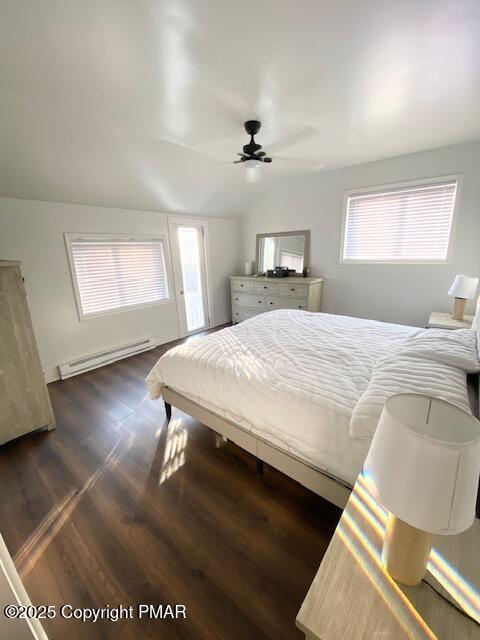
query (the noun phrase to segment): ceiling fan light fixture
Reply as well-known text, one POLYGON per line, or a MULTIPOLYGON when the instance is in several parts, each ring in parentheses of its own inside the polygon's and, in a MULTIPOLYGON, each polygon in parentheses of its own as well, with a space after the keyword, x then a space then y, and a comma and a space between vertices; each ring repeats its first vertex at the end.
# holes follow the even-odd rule
POLYGON ((247 168, 245 173, 246 177, 246 181, 249 183, 257 183, 261 181, 262 179, 262 172, 260 169, 253 167, 254 168, 250 167, 251 168, 247 168))
POLYGON ((255 159, 252 159, 254 158, 243 161, 243 164, 246 169, 259 169, 263 163, 259 160, 255 159))

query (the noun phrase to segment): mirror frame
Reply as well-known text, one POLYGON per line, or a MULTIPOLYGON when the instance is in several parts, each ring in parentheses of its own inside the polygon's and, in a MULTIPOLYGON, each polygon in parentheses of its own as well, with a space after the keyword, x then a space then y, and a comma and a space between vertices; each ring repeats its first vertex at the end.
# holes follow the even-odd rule
MULTIPOLYGON (((275 237, 302 236, 304 237, 304 269, 309 268, 310 254, 310 230, 298 230, 294 231, 290 231, 269 233, 256 234, 256 272, 261 273, 259 270, 260 244, 260 238, 275 237)), ((303 273, 290 274, 294 277, 303 277, 303 273)))

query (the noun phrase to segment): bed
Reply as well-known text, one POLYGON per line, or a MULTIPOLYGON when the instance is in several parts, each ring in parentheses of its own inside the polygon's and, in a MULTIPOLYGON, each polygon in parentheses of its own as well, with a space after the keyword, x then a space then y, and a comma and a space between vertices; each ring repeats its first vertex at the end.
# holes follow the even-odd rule
POLYGON ((267 463, 277 468, 340 507, 344 506, 365 458, 385 399, 392 393, 415 390, 442 398, 468 410, 467 371, 474 371, 479 362, 476 346, 472 348, 475 332, 465 329, 460 346, 448 343, 456 332, 423 329, 343 316, 294 310, 278 310, 256 316, 239 324, 175 347, 162 356, 146 379, 152 398, 163 397, 169 416, 172 405, 189 414, 267 463), (447 356, 453 353, 453 363, 434 360, 438 349, 435 338, 441 347, 448 342, 447 356), (455 357, 464 348, 473 352, 466 355, 467 364, 455 357), (423 348, 422 358, 417 354, 423 348))

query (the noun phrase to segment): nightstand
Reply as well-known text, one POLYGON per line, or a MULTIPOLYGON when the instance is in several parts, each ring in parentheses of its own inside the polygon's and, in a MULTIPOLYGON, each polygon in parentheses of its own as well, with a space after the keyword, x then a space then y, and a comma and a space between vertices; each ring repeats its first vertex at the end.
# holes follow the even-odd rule
POLYGON ((387 513, 373 498, 368 481, 360 475, 308 593, 297 616, 296 625, 305 635, 306 640, 371 640, 378 638, 401 640, 434 640, 438 638, 445 640, 473 640, 478 637, 479 627, 470 617, 480 620, 480 592, 479 588, 480 568, 480 520, 476 520, 470 529, 458 535, 435 537, 425 582, 416 587, 404 587, 396 583, 382 567, 381 556, 387 513), (458 606, 468 612, 468 616, 458 610, 458 606), (443 592, 450 602, 437 592, 443 592))
POLYGON ((465 315, 463 320, 455 320, 452 318, 450 313, 432 312, 431 314, 426 328, 456 329, 460 329, 471 328, 474 316, 469 315, 465 315))

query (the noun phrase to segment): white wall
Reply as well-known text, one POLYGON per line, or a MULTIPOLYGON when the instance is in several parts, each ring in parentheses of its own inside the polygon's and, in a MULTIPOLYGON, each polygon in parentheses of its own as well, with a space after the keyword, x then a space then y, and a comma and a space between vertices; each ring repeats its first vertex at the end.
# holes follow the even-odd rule
MULTIPOLYGON (((0 259, 21 260, 31 314, 47 382, 58 377, 58 364, 142 337, 153 335, 158 345, 179 338, 179 331, 175 299, 170 303, 79 321, 72 285, 63 234, 67 232, 100 233, 167 234, 167 214, 80 205, 53 203, 18 199, 0 198, 0 259)), ((238 224, 236 220, 216 219, 208 219, 213 312, 212 325, 218 325, 230 320, 228 276, 235 272, 238 261, 238 224)))
MULTIPOLYGON (((480 142, 476 142, 407 155, 373 163, 291 179, 277 187, 247 212, 242 218, 243 244, 242 260, 255 257, 255 237, 257 233, 305 229, 311 229, 311 275, 323 275, 325 279, 323 311, 421 326, 426 324, 431 310, 449 310, 451 302, 446 293, 456 273, 480 276, 480 142), (343 195, 345 190, 462 172, 464 179, 458 209, 450 263, 443 265, 403 265, 341 264, 339 260, 342 222, 343 195)), ((473 312, 473 304, 469 303, 467 311, 473 312)))

